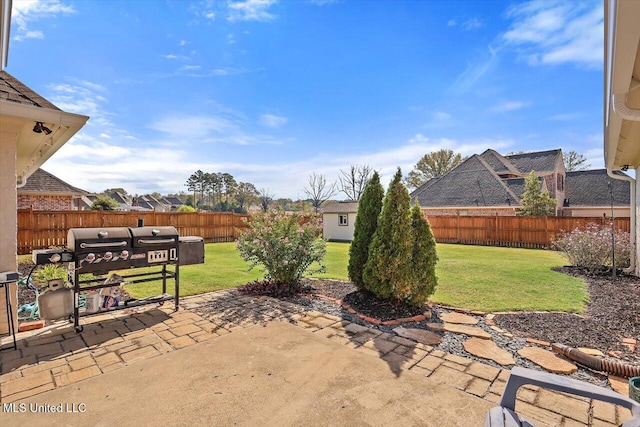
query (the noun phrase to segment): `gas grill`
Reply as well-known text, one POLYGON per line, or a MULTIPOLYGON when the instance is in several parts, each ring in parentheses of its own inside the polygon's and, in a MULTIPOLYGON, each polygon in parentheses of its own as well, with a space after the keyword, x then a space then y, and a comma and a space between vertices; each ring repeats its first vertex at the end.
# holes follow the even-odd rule
POLYGON ((171 226, 149 227, 127 228, 123 227, 101 228, 73 228, 68 231, 67 240, 67 250, 73 253, 76 264, 76 269, 81 273, 105 273, 109 271, 174 263, 178 260, 178 246, 179 238, 177 230, 171 226))
POLYGON ((105 288, 112 288, 125 283, 129 284, 162 280, 162 295, 141 300, 128 300, 109 305, 109 310, 127 308, 153 303, 163 304, 166 300, 174 300, 175 304, 174 312, 179 309, 179 266, 204 262, 204 240, 200 237, 180 237, 176 228, 172 226, 145 226, 139 227, 70 228, 67 235, 67 245, 65 250, 37 250, 32 253, 35 265, 52 263, 69 262, 69 280, 73 283, 74 297, 73 319, 76 331, 80 332, 79 317, 93 313, 80 313, 79 297, 81 293, 100 290, 104 296, 105 288), (144 272, 129 274, 112 275, 106 281, 103 276, 113 271, 120 271, 148 267, 144 272), (167 279, 174 279, 174 295, 167 294, 167 279), (92 273, 94 277, 81 279, 80 274, 92 273))

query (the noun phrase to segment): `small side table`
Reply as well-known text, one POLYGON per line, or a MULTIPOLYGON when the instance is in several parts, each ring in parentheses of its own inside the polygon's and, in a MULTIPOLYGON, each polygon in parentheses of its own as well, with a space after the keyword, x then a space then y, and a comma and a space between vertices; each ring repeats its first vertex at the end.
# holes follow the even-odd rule
POLYGON ((13 348, 17 350, 16 335, 15 326, 13 316, 13 312, 11 300, 9 287, 10 284, 18 281, 19 275, 17 272, 0 272, 0 288, 4 287, 5 291, 5 295, 7 316, 7 323, 9 330, 12 335, 13 339, 13 348))

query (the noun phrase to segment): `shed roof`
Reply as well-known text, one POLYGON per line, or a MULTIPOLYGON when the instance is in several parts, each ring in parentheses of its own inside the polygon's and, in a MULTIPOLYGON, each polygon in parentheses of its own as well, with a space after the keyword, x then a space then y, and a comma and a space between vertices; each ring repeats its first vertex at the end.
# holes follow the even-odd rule
POLYGON ((322 213, 358 213, 358 202, 341 201, 339 202, 331 202, 326 204, 322 209, 322 213))

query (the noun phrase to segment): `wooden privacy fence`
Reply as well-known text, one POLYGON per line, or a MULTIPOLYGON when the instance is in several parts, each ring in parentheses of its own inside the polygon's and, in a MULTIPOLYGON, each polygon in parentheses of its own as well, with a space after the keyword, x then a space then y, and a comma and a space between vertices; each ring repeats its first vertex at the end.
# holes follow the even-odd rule
MULTIPOLYGON (((583 228, 590 223, 595 223, 601 225, 611 225, 611 219, 600 217, 568 217, 484 216, 427 216, 437 241, 443 243, 455 243, 500 246, 534 248, 548 248, 555 237, 563 231, 570 231, 576 228, 583 228)), ((615 218, 615 228, 629 232, 630 228, 630 218, 615 218)))
MULTIPOLYGON (((28 254, 33 250, 65 245, 68 228, 135 226, 141 218, 146 226, 175 226, 181 236, 195 235, 203 237, 206 242, 222 242, 233 241, 238 237, 239 229, 245 228, 244 219, 250 216, 231 213, 206 213, 202 212, 186 213, 77 211, 35 211, 27 209, 18 211, 18 254, 28 254)), ((610 225, 610 219, 601 217, 518 217, 496 216, 429 216, 428 218, 437 241, 441 243, 454 243, 531 248, 548 248, 555 236, 563 230, 568 231, 594 223, 602 225, 610 225)), ((615 227, 628 232, 630 228, 630 218, 615 218, 615 227)))
POLYGON ((191 235, 203 237, 206 242, 219 242, 234 241, 239 234, 238 229, 246 227, 244 219, 249 216, 231 213, 207 213, 195 212, 191 213, 129 212, 95 211, 35 211, 28 209, 18 211, 18 254, 27 254, 36 249, 48 248, 52 246, 65 246, 68 229, 84 227, 135 227, 141 218, 146 226, 175 226, 182 237, 191 235))

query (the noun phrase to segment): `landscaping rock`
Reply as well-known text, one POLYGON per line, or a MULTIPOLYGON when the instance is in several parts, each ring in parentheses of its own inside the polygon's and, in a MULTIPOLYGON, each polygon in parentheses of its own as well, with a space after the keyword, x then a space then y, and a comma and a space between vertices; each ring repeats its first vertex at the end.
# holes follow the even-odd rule
POLYGON ((423 329, 407 328, 402 327, 398 327, 393 330, 399 336, 413 340, 426 345, 435 346, 440 344, 441 340, 440 336, 432 332, 423 329))
POLYGON ((475 325, 479 322, 477 319, 471 316, 465 314, 454 312, 448 313, 443 313, 438 316, 444 322, 449 323, 460 324, 475 325))
POLYGON ((477 357, 492 360, 497 363, 504 366, 509 365, 514 365, 515 361, 511 353, 498 347, 493 341, 479 338, 471 338, 463 343, 463 346, 466 351, 477 357))
POLYGON ((620 377, 612 375, 608 375, 608 379, 611 387, 614 391, 627 397, 629 396, 629 381, 625 378, 620 377))
POLYGON ((518 351, 519 355, 533 362, 548 371, 553 373, 564 374, 570 374, 576 372, 578 369, 576 365, 563 359, 551 352, 537 347, 526 347, 518 351))
POLYGON ((459 334, 464 334, 473 337, 491 340, 491 335, 487 332, 480 328, 466 325, 455 324, 449 323, 428 323, 427 326, 429 329, 440 332, 449 332, 459 334))

